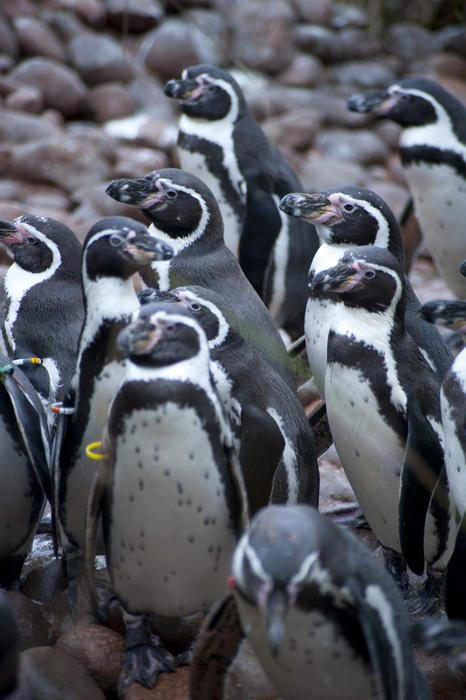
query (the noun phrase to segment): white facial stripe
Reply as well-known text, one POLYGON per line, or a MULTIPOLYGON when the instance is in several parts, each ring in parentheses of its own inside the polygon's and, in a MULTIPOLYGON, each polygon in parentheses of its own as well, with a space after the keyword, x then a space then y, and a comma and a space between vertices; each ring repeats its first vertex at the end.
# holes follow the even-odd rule
POLYGON ((299 487, 296 471, 296 454, 294 448, 286 434, 285 428, 285 424, 281 415, 272 407, 270 407, 266 410, 277 424, 283 436, 285 443, 281 459, 285 467, 287 476, 288 494, 288 499, 290 503, 297 503, 299 487))
POLYGON ((208 341, 209 348, 211 350, 221 345, 225 341, 229 331, 229 325, 221 311, 214 303, 199 296, 189 290, 182 289, 182 291, 188 301, 198 302, 202 306, 207 307, 212 314, 214 314, 218 321, 219 326, 219 330, 216 337, 208 341))
POLYGON ((354 198, 347 194, 343 193, 333 193, 329 196, 329 200, 333 197, 339 197, 342 202, 352 204, 357 207, 362 208, 377 220, 378 228, 377 233, 374 245, 384 248, 388 248, 389 238, 389 228, 388 223, 385 217, 379 209, 366 200, 354 198))
POLYGON ((286 284, 286 270, 288 262, 288 243, 289 235, 290 217, 280 210, 278 206, 280 199, 277 195, 271 195, 274 201, 281 220, 281 229, 272 251, 275 273, 273 279, 274 284, 269 305, 269 310, 272 316, 279 326, 282 322, 281 311, 285 296, 286 284))
POLYGON ((52 253, 52 261, 48 269, 39 273, 34 273, 23 269, 17 263, 13 263, 8 269, 4 278, 4 285, 5 291, 10 301, 7 317, 4 324, 4 331, 12 352, 15 350, 15 343, 13 329, 22 299, 29 289, 51 278, 60 266, 62 261, 60 252, 55 242, 50 239, 31 225, 23 222, 20 217, 14 223, 19 223, 39 240, 47 245, 52 253))
POLYGON ((404 677, 403 654, 400 639, 397 632, 393 614, 393 609, 380 586, 373 584, 366 587, 365 598, 369 606, 375 610, 378 614, 386 635, 389 640, 392 650, 397 671, 398 689, 398 697, 404 697, 404 677))
POLYGON ((304 560, 300 568, 296 574, 290 579, 290 584, 296 585, 299 584, 306 579, 309 575, 311 569, 315 564, 319 557, 319 552, 311 552, 304 560))

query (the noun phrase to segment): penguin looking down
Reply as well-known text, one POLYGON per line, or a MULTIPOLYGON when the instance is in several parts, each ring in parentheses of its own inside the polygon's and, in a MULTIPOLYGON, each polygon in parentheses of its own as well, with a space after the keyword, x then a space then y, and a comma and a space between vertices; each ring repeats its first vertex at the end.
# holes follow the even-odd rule
POLYGON ((197 65, 184 69, 181 80, 170 80, 165 86, 165 95, 177 100, 182 114, 179 125, 178 146, 182 168, 199 176, 211 189, 219 204, 225 227, 225 243, 239 260, 241 267, 256 291, 264 301, 276 324, 294 337, 302 335, 308 268, 318 246, 318 239, 312 227, 305 227, 300 222, 287 219, 278 208, 278 201, 288 192, 301 189, 301 184, 296 174, 276 145, 269 140, 249 110, 241 88, 230 73, 210 65, 197 65))
POLYGON ((149 614, 175 618, 206 610, 224 592, 232 554, 237 538, 248 521, 240 468, 230 429, 211 378, 208 344, 204 331, 184 308, 173 314, 174 305, 149 304, 141 307, 138 318, 119 333, 119 348, 128 360, 123 381, 111 405, 105 432, 104 447, 109 459, 97 482, 93 523, 95 527, 102 510, 105 549, 112 588, 123 606, 127 623, 127 652, 119 683, 121 696, 133 680, 152 688, 160 671, 174 669, 173 660, 157 637, 151 635, 147 620, 149 614))
POLYGON ((122 179, 113 181, 106 189, 107 194, 118 201, 138 206, 151 223, 149 229, 151 233, 172 246, 175 255, 172 260, 154 263, 140 273, 146 286, 166 291, 179 286, 194 284, 211 289, 219 294, 228 306, 235 310, 242 321, 242 334, 274 368, 293 390, 297 388, 285 347, 275 324, 264 304, 246 278, 233 254, 225 245, 223 237, 223 224, 220 209, 210 189, 196 176, 179 169, 156 170, 139 179, 122 179))
POLYGON ((109 404, 118 389, 124 373, 125 365, 116 346, 117 333, 131 320, 139 305, 132 278, 134 274, 155 259, 168 259, 172 253, 170 246, 150 235, 144 224, 126 217, 115 216, 102 219, 91 228, 84 241, 82 256, 82 281, 85 304, 85 319, 80 337, 78 358, 65 403, 75 411, 69 416, 61 416, 55 447, 55 464, 57 488, 57 511, 62 530, 65 554, 69 562, 69 577, 74 580, 73 561, 77 558, 71 555, 83 549, 85 538, 85 514, 96 465, 85 453, 88 445, 101 440, 109 404))
MULTIPOLYGON (((350 247, 373 245, 388 249, 403 265, 404 253, 400 229, 397 219, 385 201, 376 193, 369 189, 350 186, 309 194, 303 193, 290 193, 281 200, 280 207, 289 215, 314 224, 321 241, 321 245, 312 262, 309 273, 309 283, 319 271, 334 266, 350 247)), ((305 324, 306 347, 310 368, 319 391, 323 394, 327 353, 327 339, 331 314, 342 303, 339 295, 329 295, 326 299, 309 296, 306 307, 305 324)), ((420 319, 416 313, 421 306, 408 280, 404 277, 407 295, 405 319, 408 331, 440 378, 444 376, 453 358, 437 330, 420 319)))
POLYGON ((464 224, 466 217, 466 108, 459 100, 438 84, 428 79, 412 77, 401 80, 385 89, 351 97, 348 102, 349 109, 390 119, 401 126, 399 151, 405 175, 414 203, 415 211, 428 249, 442 278, 459 299, 466 298, 466 280, 459 272, 459 264, 464 258, 466 247, 466 236, 464 224))
POLYGON ((2 344, 5 354, 14 359, 36 356, 42 360, 41 366, 24 366, 23 370, 43 398, 51 402, 62 399, 76 361, 77 343, 84 316, 80 274, 81 244, 69 228, 56 220, 43 216, 24 215, 11 222, 0 222, 0 242, 7 247, 8 254, 15 261, 7 270, 0 284, 0 302, 2 326, 2 344))
POLYGON ((137 295, 144 303, 167 300, 175 302, 173 314, 181 306, 189 311, 206 333, 210 354, 212 376, 239 446, 239 456, 248 495, 250 515, 267 503, 304 503, 318 505, 319 478, 313 432, 295 392, 290 389, 276 372, 241 335, 241 319, 219 295, 205 288, 193 286, 173 289, 168 300, 166 292, 144 289, 137 295))
MULTIPOLYGON (((425 561, 429 569, 444 570, 453 549, 456 535, 456 523, 445 474, 439 399, 440 384, 405 327, 406 286, 401 265, 389 251, 374 245, 348 250, 337 265, 316 275, 310 287, 310 294, 317 299, 337 294, 342 302, 330 321, 325 389, 328 420, 340 460, 370 527, 385 550, 387 561, 396 562, 400 553, 413 573, 423 574, 425 561)), ((450 611, 457 602, 446 599, 446 609, 450 611)))
POLYGON ((281 700, 303 700, 311 696, 323 700, 357 700, 369 698, 397 700, 427 700, 431 698, 426 680, 417 667, 410 640, 406 609, 395 583, 366 547, 351 533, 307 505, 265 507, 252 520, 249 530, 241 537, 233 556, 231 577, 232 595, 214 608, 204 622, 194 650, 190 688, 192 700, 220 700, 227 668, 244 634, 281 700))

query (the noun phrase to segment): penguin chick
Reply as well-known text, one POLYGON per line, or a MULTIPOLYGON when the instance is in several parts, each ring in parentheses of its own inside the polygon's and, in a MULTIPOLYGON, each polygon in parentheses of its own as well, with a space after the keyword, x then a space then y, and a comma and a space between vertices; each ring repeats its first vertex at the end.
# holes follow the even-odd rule
POLYGON ((466 218, 466 109, 462 103, 440 85, 428 79, 413 77, 395 82, 385 90, 371 92, 351 97, 348 102, 349 108, 354 111, 369 113, 392 120, 401 126, 399 151, 406 179, 414 202, 414 206, 426 245, 442 278, 459 299, 466 298, 466 281, 458 271, 459 264, 464 257, 466 239, 464 229, 464 222, 466 218))
MULTIPOLYGON (((85 318, 79 341, 79 353, 66 402, 75 412, 69 417, 62 415, 55 446, 56 507, 62 530, 65 552, 68 562, 68 573, 72 583, 77 575, 74 570, 75 552, 83 550, 85 537, 85 515, 96 464, 86 455, 86 447, 101 439, 109 404, 118 388, 124 373, 124 364, 116 345, 116 335, 131 319, 133 313, 138 311, 139 305, 132 278, 134 274, 155 259, 168 259, 172 253, 170 246, 151 235, 143 224, 126 217, 117 216, 101 219, 90 229, 83 244, 82 263, 82 279, 85 308, 85 318)), ((79 556, 75 567, 80 571, 79 556)))
POLYGON ((259 661, 282 700, 304 700, 310 696, 325 700, 373 698, 395 700, 427 700, 431 698, 426 680, 417 667, 409 636, 407 616, 403 601, 392 579, 357 538, 310 507, 301 505, 266 507, 256 515, 235 549, 232 566, 233 599, 214 609, 204 623, 194 653, 190 683, 192 700, 208 697, 215 700, 222 697, 220 691, 226 666, 236 649, 241 637, 237 630, 241 627, 259 661))
POLYGON ((196 173, 211 189, 219 204, 225 227, 225 243, 237 257, 243 270, 256 291, 264 301, 276 323, 294 337, 302 335, 308 267, 318 247, 318 239, 312 227, 305 227, 300 222, 287 219, 278 209, 278 202, 286 193, 300 189, 301 184, 296 174, 275 144, 269 140, 249 110, 240 86, 228 72, 209 65, 197 65, 184 69, 181 80, 170 80, 165 87, 165 94, 177 100, 182 114, 179 125, 178 143, 181 165, 185 170, 196 173))
POLYGON ((246 278, 232 252, 225 246, 223 238, 223 223, 219 207, 210 189, 196 176, 179 169, 165 169, 151 172, 143 178, 134 180, 123 179, 112 181, 105 192, 115 199, 138 206, 152 223, 149 229, 153 234, 172 245, 175 254, 171 261, 154 263, 141 273, 145 285, 165 291, 181 285, 197 285, 209 288, 216 292, 243 317, 243 333, 248 339, 295 391, 296 385, 286 350, 277 328, 265 306, 246 278))
MULTIPOLYGON (((399 224, 392 211, 381 197, 369 189, 351 186, 314 193, 290 193, 281 200, 280 207, 289 215, 314 223, 322 244, 313 259, 309 273, 309 283, 318 272, 335 265, 348 249, 355 246, 375 245, 387 249, 403 264, 404 252, 399 224)), ((333 312, 341 302, 338 295, 329 295, 328 299, 308 297, 305 318, 306 349, 310 368, 319 391, 323 394, 327 356, 327 341, 330 319, 333 312)), ((454 359, 437 330, 420 320, 417 314, 420 304, 406 276, 404 278, 407 296, 405 322, 408 331, 441 379, 454 359)))
POLYGON ((11 222, 0 222, 0 241, 7 249, 14 262, 8 269, 0 284, 0 301, 3 351, 11 358, 24 358, 36 356, 42 359, 41 366, 22 367, 25 373, 41 395, 51 402, 62 399, 76 362, 77 343, 84 316, 80 275, 81 244, 71 230, 63 224, 51 218, 31 215, 24 215, 11 222))
POLYGON ((440 385, 405 327, 406 288, 401 264, 387 251, 372 245, 347 251, 338 265, 315 276, 309 292, 316 297, 337 293, 344 305, 332 316, 328 342, 328 362, 325 379, 325 389, 328 418, 337 451, 349 480, 370 526, 383 546, 395 552, 401 552, 412 571, 421 575, 426 561, 432 568, 444 570, 453 549, 456 533, 456 524, 445 475, 439 400, 440 385))
POLYGON ((105 548, 112 587, 126 612, 127 628, 127 653, 119 684, 120 695, 134 681, 152 688, 160 671, 173 669, 173 662, 158 639, 149 632, 146 616, 152 613, 164 617, 178 617, 205 610, 224 592, 231 557, 238 535, 247 522, 247 508, 241 474, 230 429, 211 378, 209 354, 205 333, 189 314, 181 308, 174 315, 172 303, 166 309, 157 304, 143 306, 137 319, 119 334, 119 347, 128 359, 124 379, 111 405, 106 428, 105 447, 108 459, 97 485, 94 530, 100 507, 102 511, 105 548))

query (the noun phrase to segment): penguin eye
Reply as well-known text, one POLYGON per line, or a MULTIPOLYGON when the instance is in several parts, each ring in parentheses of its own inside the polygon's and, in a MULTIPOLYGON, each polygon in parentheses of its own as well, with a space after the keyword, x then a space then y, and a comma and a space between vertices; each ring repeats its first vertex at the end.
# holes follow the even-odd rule
POLYGON ((207 85, 205 89, 206 93, 211 94, 215 93, 217 90, 217 86, 213 85, 207 85))
POLYGON ((122 242, 123 244, 123 239, 116 235, 112 235, 109 240, 110 245, 115 248, 121 246, 122 242))
POLYGON ((165 327, 165 332, 169 334, 173 334, 176 329, 176 325, 174 324, 170 324, 165 327))
POLYGON ((27 236, 29 237, 26 237, 26 241, 31 245, 35 245, 39 242, 38 241, 35 237, 31 236, 27 236))
POLYGON ((200 304, 196 302, 192 302, 189 307, 190 309, 194 311, 198 311, 201 309, 201 305, 200 304))
POLYGON ((345 211, 350 212, 354 210, 355 208, 355 206, 351 204, 345 204, 343 208, 344 208, 345 211))
POLYGON ((177 197, 177 192, 174 190, 167 190, 166 192, 166 196, 169 198, 173 198, 177 197))
POLYGON ((376 273, 375 272, 374 270, 368 270, 364 272, 364 276, 365 278, 370 279, 374 278, 376 273))

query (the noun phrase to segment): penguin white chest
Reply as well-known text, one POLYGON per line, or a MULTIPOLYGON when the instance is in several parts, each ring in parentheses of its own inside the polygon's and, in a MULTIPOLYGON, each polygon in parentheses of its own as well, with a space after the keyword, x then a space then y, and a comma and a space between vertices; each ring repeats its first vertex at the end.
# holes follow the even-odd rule
POLYGON ((194 408, 170 402, 151 410, 139 409, 128 417, 115 441, 115 464, 109 517, 111 525, 108 545, 112 578, 115 591, 129 611, 146 611, 168 616, 179 616, 205 610, 224 592, 235 542, 235 538, 226 499, 225 489, 208 435, 202 428, 200 418, 194 408))
POLYGON ((290 609, 286 617, 284 637, 278 655, 272 656, 268 641, 268 636, 264 616, 253 606, 236 596, 242 627, 260 662, 280 696, 289 700, 307 700, 310 696, 324 700, 360 700, 379 699, 383 697, 379 681, 350 645, 334 622, 317 610, 306 613, 294 608, 290 609))
POLYGON ((327 366, 325 381, 325 393, 328 419, 335 445, 344 469, 366 518, 380 543, 396 551, 400 551, 398 507, 401 469, 404 451, 404 446, 399 437, 381 415, 377 399, 364 375, 358 370, 333 362, 327 366))

